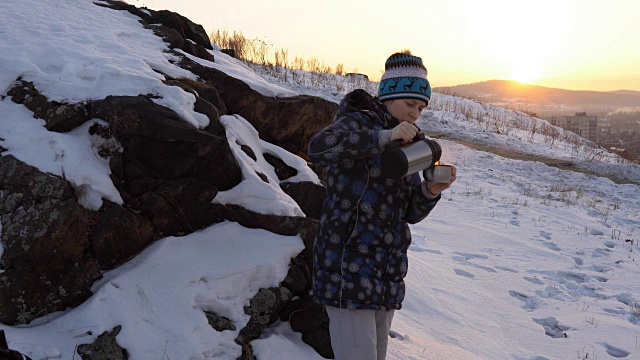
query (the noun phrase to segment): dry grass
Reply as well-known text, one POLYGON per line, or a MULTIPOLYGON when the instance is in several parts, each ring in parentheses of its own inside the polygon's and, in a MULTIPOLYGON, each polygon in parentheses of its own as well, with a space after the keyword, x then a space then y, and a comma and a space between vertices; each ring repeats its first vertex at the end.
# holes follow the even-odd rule
MULTIPOLYGON (((264 40, 259 38, 250 39, 243 35, 242 32, 234 31, 232 33, 226 30, 215 30, 210 33, 209 37, 213 43, 224 49, 233 49, 235 53, 235 57, 243 62, 272 67, 278 67, 302 70, 310 72, 326 73, 340 75, 345 75, 344 65, 340 63, 333 67, 324 63, 316 57, 309 59, 305 59, 295 56, 292 60, 287 49, 275 49, 272 44, 268 43, 264 40)), ((358 72, 355 68, 353 72, 358 72)))

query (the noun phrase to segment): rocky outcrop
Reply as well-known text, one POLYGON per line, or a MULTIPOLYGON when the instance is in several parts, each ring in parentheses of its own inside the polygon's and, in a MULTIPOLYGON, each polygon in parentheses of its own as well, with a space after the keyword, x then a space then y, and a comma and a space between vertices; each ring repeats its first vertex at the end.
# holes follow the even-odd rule
MULTIPOLYGON (((198 76, 198 81, 166 78, 165 85, 179 87, 196 96, 195 111, 207 116, 210 122, 206 128, 196 129, 171 110, 154 102, 151 95, 113 96, 98 100, 69 104, 51 101, 41 94, 34 84, 18 78, 8 92, 11 100, 30 109, 36 117, 44 120, 48 131, 68 132, 93 119, 102 119, 107 125, 94 124, 89 131, 105 140, 98 153, 109 160, 111 178, 123 201, 121 205, 105 200, 98 211, 86 210, 78 205, 78 191, 65 178, 44 173, 10 156, 0 156, 0 220, 2 224, 1 240, 4 248, 0 264, 0 322, 7 324, 25 324, 38 317, 79 304, 91 295, 90 288, 103 271, 120 266, 158 238, 187 234, 224 220, 235 221, 247 227, 264 229, 281 235, 300 235, 307 248, 293 260, 287 277, 278 288, 260 290, 245 310, 252 318, 235 341, 243 347, 242 359, 254 359, 250 344, 270 323, 279 318, 292 321, 292 328, 303 333, 302 339, 327 358, 331 355, 326 314, 309 296, 311 273, 312 247, 325 189, 310 182, 290 182, 297 171, 271 154, 262 154, 274 168, 282 189, 298 203, 307 217, 282 217, 259 214, 235 205, 216 205, 211 203, 218 193, 232 188, 242 181, 241 171, 227 142, 224 128, 219 121, 220 115, 237 114, 248 120, 260 133, 261 138, 305 159, 308 141, 320 129, 329 123, 337 109, 336 104, 310 96, 279 98, 265 97, 239 80, 190 60, 178 50, 213 62, 211 45, 202 27, 177 14, 166 11, 143 10, 122 2, 106 0, 95 4, 129 12, 139 17, 141 22, 167 42, 182 66, 198 76)), ((85 359, 102 359, 100 348, 109 349, 104 358, 126 358, 126 351, 118 347, 114 337, 120 332, 118 327, 98 337, 94 347, 80 347, 77 352, 85 359)), ((232 330, 234 325, 207 313, 210 323, 221 331, 232 330)), ((243 148, 249 155, 257 149, 243 148)))
POLYGON ((200 65, 184 57, 181 61, 180 66, 189 70, 218 89, 219 96, 224 102, 229 113, 240 115, 249 121, 260 133, 263 140, 273 143, 302 158, 307 159, 307 147, 313 135, 330 123, 337 110, 337 104, 312 96, 298 96, 283 98, 266 97, 251 88, 245 83, 218 70, 200 65))
POLYGON ((241 171, 231 152, 222 126, 216 117, 209 118, 211 123, 206 129, 196 129, 173 112, 144 96, 130 97, 113 97, 72 106, 47 101, 32 84, 19 80, 9 92, 13 100, 23 104, 44 118, 51 130, 70 130, 71 126, 62 121, 58 114, 67 113, 74 126, 94 118, 105 120, 110 126, 93 125, 90 132, 120 145, 124 151, 106 146, 99 153, 110 159, 113 182, 125 202, 122 206, 105 201, 99 211, 93 212, 78 207, 75 190, 66 180, 42 173, 10 156, 0 158, 4 167, 0 181, 3 185, 1 220, 7 230, 2 232, 2 240, 6 250, 1 262, 5 271, 0 277, 0 288, 7 290, 0 293, 0 321, 6 324, 24 323, 42 315, 76 305, 90 295, 89 288, 102 272, 122 264, 156 239, 167 236, 187 234, 223 220, 222 214, 215 211, 212 202, 218 191, 230 189, 241 181, 241 171), (41 260, 47 254, 57 254, 53 262, 41 260), (33 184, 35 190, 27 191, 26 184, 33 184))

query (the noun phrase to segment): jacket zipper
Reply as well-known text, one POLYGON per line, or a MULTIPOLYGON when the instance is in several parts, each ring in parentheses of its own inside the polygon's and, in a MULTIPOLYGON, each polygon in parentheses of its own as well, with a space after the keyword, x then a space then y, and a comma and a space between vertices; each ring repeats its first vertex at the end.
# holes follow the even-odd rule
MULTIPOLYGON (((397 199, 402 188, 402 178, 399 183, 398 189, 396 192, 394 199, 395 204, 393 213, 394 217, 392 226, 392 230, 395 226, 397 221, 398 215, 398 203, 397 199)), ((385 287, 383 295, 383 304, 384 302, 388 311, 391 308, 390 303, 390 296, 389 292, 390 290, 388 285, 385 279, 384 284, 385 287)), ((395 251, 395 247, 392 246, 386 259, 385 264, 385 271, 382 277, 384 281, 388 272, 388 264, 391 253, 395 251)), ((395 237, 394 240, 395 243, 395 237)))
POLYGON ((354 226, 350 235, 346 242, 344 244, 342 253, 341 264, 341 283, 339 301, 340 308, 342 308, 342 295, 344 287, 344 256, 346 247, 349 242, 353 236, 357 227, 359 219, 359 205, 366 191, 370 179, 369 176, 369 169, 366 160, 363 159, 364 164, 367 171, 367 181, 364 188, 362 193, 359 198, 356 204, 356 220, 354 226))

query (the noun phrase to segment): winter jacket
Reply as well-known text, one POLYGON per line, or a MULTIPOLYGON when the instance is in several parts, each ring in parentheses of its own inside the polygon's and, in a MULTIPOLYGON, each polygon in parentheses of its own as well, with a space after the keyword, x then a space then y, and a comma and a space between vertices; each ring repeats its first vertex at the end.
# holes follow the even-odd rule
POLYGON ((308 155, 313 163, 327 167, 326 194, 314 249, 313 291, 316 301, 322 304, 341 308, 356 309, 400 309, 405 293, 404 277, 407 273, 408 260, 407 251, 412 239, 408 223, 417 223, 426 217, 441 197, 429 200, 420 189, 421 181, 418 174, 412 174, 398 180, 385 177, 382 172, 380 137, 383 131, 394 127, 400 122, 389 114, 383 104, 363 90, 357 90, 346 95, 340 104, 338 112, 331 124, 315 135, 309 144, 308 155))

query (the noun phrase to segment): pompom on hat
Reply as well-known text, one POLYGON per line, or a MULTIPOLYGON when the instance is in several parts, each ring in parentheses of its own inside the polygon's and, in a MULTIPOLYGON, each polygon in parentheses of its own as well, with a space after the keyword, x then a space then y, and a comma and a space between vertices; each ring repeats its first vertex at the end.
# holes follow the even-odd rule
POLYGON ((427 71, 421 58, 407 53, 395 53, 388 58, 385 63, 385 70, 380 82, 378 92, 378 98, 381 102, 389 100, 410 98, 424 101, 428 105, 431 95, 431 87, 427 77, 427 71))

